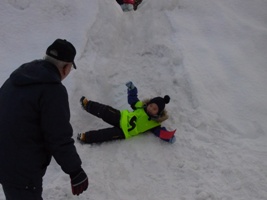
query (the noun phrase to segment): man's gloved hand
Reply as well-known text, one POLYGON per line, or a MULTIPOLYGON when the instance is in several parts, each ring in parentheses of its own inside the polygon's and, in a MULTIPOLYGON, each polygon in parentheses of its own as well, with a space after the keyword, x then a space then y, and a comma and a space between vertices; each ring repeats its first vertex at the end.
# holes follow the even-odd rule
POLYGON ((135 88, 135 85, 130 81, 126 83, 126 85, 128 88, 128 90, 131 90, 135 88))
POLYGON ((86 174, 82 168, 77 171, 70 174, 71 183, 72 191, 73 195, 78 195, 82 193, 87 189, 89 184, 87 175, 86 174))
POLYGON ((86 97, 82 96, 80 100, 81 105, 84 110, 86 110, 87 105, 88 101, 86 97))

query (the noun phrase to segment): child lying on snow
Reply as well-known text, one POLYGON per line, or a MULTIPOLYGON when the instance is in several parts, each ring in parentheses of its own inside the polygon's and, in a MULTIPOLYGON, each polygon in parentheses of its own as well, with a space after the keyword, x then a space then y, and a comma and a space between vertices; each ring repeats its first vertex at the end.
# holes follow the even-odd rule
POLYGON ((153 132, 155 135, 165 141, 173 143, 175 140, 174 131, 167 131, 165 127, 161 127, 161 122, 165 121, 168 117, 167 112, 165 109, 165 104, 169 104, 170 98, 167 94, 164 98, 160 97, 156 97, 150 100, 140 101, 137 96, 138 91, 132 82, 128 82, 126 85, 128 88, 128 102, 134 110, 132 112, 125 110, 120 111, 109 106, 105 105, 89 100, 88 100, 83 96, 80 101, 83 109, 92 114, 102 119, 106 122, 114 126, 114 127, 97 130, 94 130, 83 133, 78 133, 77 139, 85 143, 98 143, 106 141, 121 139, 127 139, 144 132, 149 131, 153 132))

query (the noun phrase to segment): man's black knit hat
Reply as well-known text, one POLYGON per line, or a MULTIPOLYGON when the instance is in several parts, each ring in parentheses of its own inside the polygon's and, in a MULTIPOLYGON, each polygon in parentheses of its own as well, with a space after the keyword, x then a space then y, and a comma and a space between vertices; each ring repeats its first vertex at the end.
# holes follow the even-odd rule
POLYGON ((66 62, 72 62, 73 64, 73 66, 76 70, 76 64, 75 66, 74 59, 76 54, 76 50, 74 46, 71 43, 64 39, 57 39, 47 48, 46 53, 47 55, 52 57, 58 60, 66 62))

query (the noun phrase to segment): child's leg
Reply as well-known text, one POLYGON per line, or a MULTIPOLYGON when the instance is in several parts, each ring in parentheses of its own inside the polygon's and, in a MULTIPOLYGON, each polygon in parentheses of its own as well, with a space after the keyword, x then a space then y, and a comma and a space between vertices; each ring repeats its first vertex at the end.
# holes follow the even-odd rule
POLYGON ((92 114, 102 119, 106 122, 114 126, 119 128, 120 126, 120 118, 121 116, 120 111, 113 108, 107 105, 101 104, 97 102, 91 101, 89 101, 88 104, 87 111, 92 114))
POLYGON ((110 128, 109 128, 98 130, 89 131, 85 133, 85 141, 83 141, 83 142, 91 144, 92 143, 99 143, 107 141, 122 139, 125 139, 125 136, 123 132, 120 128, 114 127, 110 128))

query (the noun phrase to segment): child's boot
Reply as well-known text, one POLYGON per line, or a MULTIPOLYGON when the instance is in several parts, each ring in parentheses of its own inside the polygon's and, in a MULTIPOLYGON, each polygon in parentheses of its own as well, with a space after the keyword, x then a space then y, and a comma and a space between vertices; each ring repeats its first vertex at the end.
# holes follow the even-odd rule
POLYGON ((84 110, 87 110, 87 105, 89 101, 88 100, 86 97, 82 96, 80 100, 81 105, 84 110))
POLYGON ((86 142, 86 137, 85 133, 78 133, 77 138, 80 142, 86 142))

